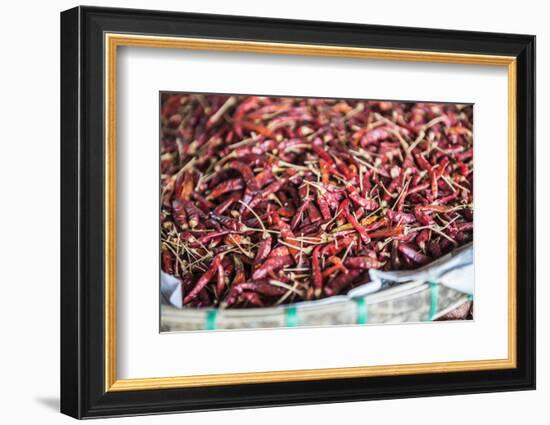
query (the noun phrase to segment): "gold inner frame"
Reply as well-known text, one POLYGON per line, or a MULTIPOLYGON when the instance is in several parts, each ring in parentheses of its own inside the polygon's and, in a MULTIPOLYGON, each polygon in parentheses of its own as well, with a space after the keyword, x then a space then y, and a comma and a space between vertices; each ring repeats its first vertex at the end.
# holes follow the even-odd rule
POLYGON ((516 352, 516 170, 516 58, 512 56, 503 56, 383 49, 244 41, 169 37, 105 33, 105 44, 105 219, 105 391, 125 391, 277 382, 416 374, 490 370, 516 368, 516 352), (503 66, 507 68, 508 76, 508 297, 508 357, 504 359, 390 365, 241 373, 128 379, 118 379, 116 371, 117 354, 116 299, 116 162, 116 147, 117 49, 121 46, 241 52, 272 54, 300 55, 400 61, 503 66))

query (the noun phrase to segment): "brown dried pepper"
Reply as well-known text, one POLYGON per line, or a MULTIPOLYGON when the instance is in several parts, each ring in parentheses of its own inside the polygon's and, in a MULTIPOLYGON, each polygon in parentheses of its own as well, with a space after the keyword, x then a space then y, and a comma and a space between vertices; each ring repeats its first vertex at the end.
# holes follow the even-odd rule
POLYGON ((221 295, 225 287, 225 273, 224 268, 222 263, 220 263, 217 268, 217 280, 216 293, 221 295))
POLYGON ((183 305, 188 303, 198 296, 201 291, 218 271, 218 267, 221 263, 222 258, 223 260, 223 255, 217 255, 214 259, 208 270, 201 277, 197 282, 192 290, 185 296, 183 300, 183 305))
POLYGON ((269 255, 271 251, 272 241, 272 240, 271 236, 267 235, 260 243, 255 257, 254 260, 254 264, 257 266, 263 262, 269 255))
POLYGON ((242 198, 242 194, 238 192, 235 192, 230 195, 223 201, 218 204, 213 210, 214 214, 218 216, 220 216, 224 214, 227 210, 229 208, 234 204, 238 202, 242 198))
MULTIPOLYGON (((172 202, 172 215, 175 222, 179 225, 181 229, 186 229, 189 227, 187 219, 187 216, 184 204, 181 200, 175 198, 172 202)), ((195 227, 198 222, 194 222, 195 227)))
POLYGON ((323 280, 320 267, 320 255, 321 247, 320 245, 313 248, 312 259, 312 275, 314 290, 315 297, 318 298, 321 293, 323 284, 323 280))
POLYGON ((370 243, 370 237, 364 227, 361 226, 351 212, 350 214, 348 200, 344 199, 341 206, 345 216, 348 221, 354 228, 359 234, 364 243, 370 243))
POLYGON ((275 297, 284 295, 286 289, 273 285, 265 281, 254 281, 252 282, 244 282, 233 286, 225 300, 227 306, 229 306, 236 302, 239 295, 245 291, 257 292, 259 294, 270 297, 275 297))
POLYGON ((371 257, 365 256, 360 257, 350 257, 346 259, 344 263, 346 267, 354 269, 369 269, 373 268, 377 269, 382 267, 383 263, 371 257))
POLYGON ((347 287, 358 277, 363 273, 363 270, 358 269, 349 270, 347 273, 341 273, 331 280, 324 289, 326 296, 332 296, 338 294, 344 290, 347 287))
POLYGON ((421 265, 428 263, 431 259, 431 258, 419 252, 413 247, 409 244, 405 243, 400 243, 398 247, 399 251, 412 260, 417 263, 421 265))
POLYGON ((249 166, 239 161, 234 160, 228 164, 227 168, 233 169, 239 172, 242 176, 246 185, 247 185, 248 189, 254 192, 259 190, 259 185, 256 179, 254 174, 249 166))
POLYGON ((194 229, 199 223, 201 219, 206 219, 207 217, 205 213, 200 209, 195 206, 191 201, 183 201, 183 206, 188 219, 188 224, 190 228, 194 229))
POLYGON ((244 186, 242 178, 239 177, 234 179, 226 180, 221 183, 215 187, 212 191, 209 196, 210 199, 215 199, 221 196, 226 193, 243 189, 244 186))
POLYGON ((293 264, 293 259, 290 254, 289 249, 285 246, 281 246, 273 249, 266 260, 262 263, 259 266, 254 272, 252 276, 252 280, 259 280, 263 279, 267 276, 270 271, 276 271, 286 266, 293 264))

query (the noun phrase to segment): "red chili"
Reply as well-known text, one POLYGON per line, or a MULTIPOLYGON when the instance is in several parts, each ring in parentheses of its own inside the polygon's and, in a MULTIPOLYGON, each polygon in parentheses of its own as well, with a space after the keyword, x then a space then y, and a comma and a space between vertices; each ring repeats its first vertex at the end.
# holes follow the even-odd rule
POLYGON ((379 142, 386 139, 390 137, 390 133, 388 131, 388 127, 384 126, 385 127, 378 127, 374 129, 365 132, 363 137, 362 137, 360 142, 361 146, 365 147, 368 145, 379 142))
MULTIPOLYGON (((186 229, 190 226, 188 224, 186 211, 183 202, 178 199, 174 199, 172 202, 172 215, 175 222, 179 225, 181 229, 186 229)), ((197 220, 193 225, 199 224, 197 220)))
POLYGON ((349 210, 348 200, 346 198, 342 203, 342 209, 347 220, 354 228, 359 234, 364 243, 370 243, 370 237, 367 232, 358 222, 353 215, 349 210))
POLYGON ((245 291, 257 292, 259 294, 269 297, 276 297, 284 295, 287 289, 273 285, 265 281, 255 281, 253 282, 246 282, 236 285, 234 285, 225 300, 228 306, 232 305, 237 299, 239 295, 245 291))
POLYGON ((313 283, 315 290, 315 297, 319 297, 322 287, 323 281, 320 266, 320 256, 321 246, 319 245, 314 248, 312 256, 312 273, 313 283))
POLYGON ((243 189, 244 185, 243 184, 243 180, 240 178, 236 178, 234 179, 226 180, 221 183, 215 187, 212 191, 209 196, 211 199, 215 199, 228 192, 239 190, 243 189))
POLYGON ((328 203, 326 199, 322 194, 318 193, 317 196, 317 203, 319 206, 320 211, 324 221, 329 221, 331 218, 330 208, 328 203))
POLYGON ((333 160, 331 156, 328 154, 324 148, 323 143, 321 139, 317 137, 318 138, 315 138, 312 144, 312 147, 315 153, 324 161, 329 165, 333 165, 333 160))
POLYGON ((285 243, 289 245, 288 249, 291 256, 299 263, 299 258, 300 256, 299 251, 299 247, 295 239, 294 233, 292 231, 290 225, 281 219, 280 218, 276 211, 274 211, 271 216, 274 224, 281 232, 281 236, 285 243))
POLYGON ((372 232, 368 233, 372 239, 375 239, 393 237, 397 238, 403 235, 404 234, 404 230, 403 226, 394 226, 396 227, 391 227, 372 232))
POLYGON ((358 192, 352 185, 348 184, 347 186, 348 194, 349 198, 356 204, 368 210, 373 210, 379 207, 376 201, 362 197, 358 192))
POLYGON ((211 202, 209 201, 201 195, 195 192, 192 192, 190 197, 194 200, 195 200, 202 210, 206 210, 209 211, 215 208, 215 205, 211 202))
POLYGON ((202 236, 197 239, 197 242, 189 244, 191 245, 189 246, 196 247, 200 247, 200 246, 208 244, 211 240, 219 238, 230 233, 230 231, 217 231, 219 232, 214 231, 206 234, 202 236))
POLYGON ((223 264, 220 263, 217 268, 217 282, 216 293, 221 295, 225 287, 225 274, 223 264))
POLYGON ((271 236, 267 236, 266 238, 261 241, 259 246, 254 260, 254 265, 258 265, 267 258, 271 251, 272 241, 272 240, 271 236))
POLYGON ((473 231, 473 222, 465 222, 461 223, 458 223, 457 226, 458 231, 462 232, 467 231, 473 231))
POLYGON ((236 203, 241 199, 242 199, 242 194, 238 192, 234 192, 236 193, 233 193, 226 199, 215 207, 213 211, 215 215, 223 215, 227 210, 232 205, 236 203))
POLYGON ((431 259, 431 258, 419 252, 412 246, 406 243, 400 243, 398 246, 399 251, 412 260, 417 263, 422 265, 428 263, 431 259))
POLYGON ((349 271, 348 270, 345 266, 340 258, 335 256, 331 256, 333 257, 329 257, 328 261, 333 264, 333 266, 325 269, 322 273, 322 277, 324 278, 329 277, 335 273, 339 271, 343 273, 347 273, 349 271))
POLYGON ((259 190, 259 185, 256 179, 254 174, 249 166, 239 161, 234 160, 229 163, 227 168, 233 169, 239 172, 242 176, 247 186, 251 191, 255 191, 259 190))
POLYGON ((388 218, 394 222, 404 224, 408 224, 413 223, 417 220, 414 214, 392 211, 393 210, 388 210, 386 214, 388 218))
POLYGON ((307 209, 308 213, 308 217, 311 223, 315 223, 321 220, 322 218, 320 213, 316 206, 312 203, 314 202, 309 202, 308 205, 307 209))
MULTIPOLYGON (((276 180, 265 188, 257 195, 252 199, 248 205, 250 209, 254 209, 259 203, 267 199, 268 196, 275 193, 280 190, 283 185, 287 182, 283 179, 279 180, 276 180)), ((242 205, 241 212, 243 217, 250 215, 250 210, 242 205)))
POLYGON ((173 275, 174 273, 174 269, 172 256, 167 250, 163 250, 162 253, 162 268, 164 272, 173 275))
POLYGON ((278 256, 269 258, 253 273, 252 278, 255 280, 260 280, 266 277, 270 271, 276 271, 280 269, 293 264, 293 258, 289 255, 284 256, 278 256))
POLYGON ((352 284, 353 281, 363 273, 363 270, 358 269, 348 270, 348 273, 341 273, 331 280, 324 289, 326 295, 329 296, 337 295, 341 292, 347 287, 352 284))
POLYGON ((194 205, 191 201, 183 201, 183 206, 187 215, 189 227, 193 229, 198 225, 200 220, 208 218, 205 213, 194 205))
POLYGON ((362 256, 360 257, 350 257, 345 260, 344 264, 348 267, 354 269, 369 269, 374 268, 376 269, 381 267, 383 263, 377 260, 367 256, 362 256))
POLYGON ((233 279, 232 285, 234 286, 239 284, 245 282, 246 278, 243 262, 241 260, 239 256, 235 255, 234 254, 233 259, 235 271, 235 275, 233 279))
POLYGON ((183 305, 188 303, 198 296, 201 291, 208 283, 212 278, 217 271, 218 273, 218 266, 219 266, 224 255, 217 255, 214 259, 208 270, 201 277, 197 282, 192 290, 185 296, 183 300, 183 305))
MULTIPOLYGON (((299 223, 305 218, 305 212, 309 206, 310 202, 309 200, 305 200, 294 214, 290 223, 290 229, 294 230, 299 223)), ((278 222, 274 224, 278 225, 278 222)))

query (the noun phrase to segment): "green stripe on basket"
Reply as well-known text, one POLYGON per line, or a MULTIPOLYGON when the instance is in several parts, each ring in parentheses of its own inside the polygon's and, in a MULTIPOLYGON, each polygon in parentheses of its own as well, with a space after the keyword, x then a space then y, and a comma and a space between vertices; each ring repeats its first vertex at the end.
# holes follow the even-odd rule
POLYGON ((430 280, 429 285, 430 285, 431 301, 430 310, 428 320, 431 321, 433 320, 437 312, 438 308, 438 299, 439 285, 435 282, 431 282, 430 280))
POLYGON ((215 330, 216 328, 216 322, 218 310, 216 309, 211 309, 207 311, 207 312, 205 320, 205 329, 208 330, 215 330))
POLYGON ((359 324, 366 324, 368 321, 368 310, 367 305, 364 298, 358 298, 356 299, 355 299, 357 310, 356 319, 356 323, 359 324))
POLYGON ((286 327, 296 327, 298 324, 298 316, 296 307, 292 306, 286 308, 286 312, 285 321, 286 327))

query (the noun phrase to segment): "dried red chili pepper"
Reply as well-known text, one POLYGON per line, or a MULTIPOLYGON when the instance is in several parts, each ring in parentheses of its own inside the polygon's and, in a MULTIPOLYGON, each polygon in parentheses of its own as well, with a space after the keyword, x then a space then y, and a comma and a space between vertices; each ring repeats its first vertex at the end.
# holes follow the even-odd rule
POLYGON ((224 255, 219 255, 214 258, 212 263, 206 273, 205 272, 197 282, 192 290, 187 294, 185 296, 183 300, 183 304, 187 304, 196 297, 218 271, 218 266, 219 266, 224 255))
POLYGON ((332 296, 338 294, 343 291, 346 287, 350 286, 354 280, 360 276, 363 272, 363 270, 358 269, 349 270, 347 273, 341 273, 331 280, 324 289, 326 296, 332 296))
POLYGON ((217 280, 216 293, 220 295, 223 291, 225 287, 225 273, 224 269, 223 264, 220 263, 217 268, 217 280))
POLYGON ((330 208, 328 203, 325 197, 321 193, 317 193, 317 204, 319 205, 319 209, 323 218, 325 222, 330 220, 331 218, 330 208))
POLYGON ((271 251, 272 244, 272 240, 271 236, 267 235, 267 237, 262 240, 259 245, 256 254, 254 261, 254 263, 256 266, 260 264, 268 257, 271 251))
POLYGON ((282 179, 273 182, 263 189, 262 189, 260 193, 253 198, 248 205, 249 209, 243 206, 241 209, 242 216, 245 217, 250 214, 250 209, 253 209, 261 202, 266 200, 268 196, 273 194, 280 190, 283 185, 285 184, 286 180, 282 179))
POLYGON ((240 190, 244 187, 242 178, 236 178, 234 179, 226 180, 215 187, 212 191, 209 196, 210 199, 215 199, 228 192, 240 190))
POLYGON ((163 249, 162 254, 162 268, 164 272, 173 275, 174 273, 173 259, 171 254, 169 253, 167 249, 163 249))
POLYGON ((235 255, 234 254, 233 258, 235 274, 232 283, 233 286, 237 285, 246 281, 246 276, 244 266, 242 261, 239 256, 235 255))
POLYGON ((396 212, 397 211, 388 210, 386 214, 388 218, 394 222, 404 224, 408 224, 413 223, 417 220, 416 219, 415 215, 410 213, 396 212))
POLYGON ((188 224, 190 228, 194 229, 198 225, 200 220, 207 218, 206 214, 200 209, 195 206, 191 201, 183 201, 183 206, 188 219, 188 224))
POLYGON ((195 192, 192 192, 190 196, 194 201, 196 201, 200 208, 200 209, 209 211, 215 208, 215 205, 211 202, 209 201, 201 195, 195 192))
POLYGON ((255 191, 259 190, 259 185, 256 179, 254 174, 249 166, 239 161, 234 160, 230 162, 227 167, 228 168, 233 169, 239 172, 242 176, 247 186, 251 191, 255 191))
MULTIPOLYGON (((175 222, 179 225, 181 229, 188 229, 188 224, 186 211, 183 202, 178 199, 174 199, 172 202, 172 215, 175 222)), ((196 227, 197 222, 194 222, 196 227)))
POLYGON ((259 267, 255 270, 252 276, 252 280, 260 280, 264 278, 272 271, 277 270, 293 263, 293 261, 288 248, 285 246, 279 246, 271 250, 266 260, 261 263, 259 263, 259 267))
POLYGON ((355 229, 359 234, 364 243, 370 243, 370 237, 364 227, 360 225, 354 215, 350 213, 349 208, 348 200, 346 198, 342 203, 342 209, 347 220, 355 229))
POLYGON ((398 247, 399 251, 403 253, 407 257, 417 263, 421 265, 428 263, 431 259, 431 258, 419 252, 412 246, 406 243, 400 243, 398 247))
POLYGON ((253 282, 244 282, 237 285, 234 285, 225 300, 227 307, 235 303, 240 294, 246 291, 256 292, 257 293, 269 297, 278 297, 284 295, 286 289, 271 284, 265 281, 257 281, 253 282))
POLYGON ((376 269, 382 267, 382 262, 367 256, 360 257, 350 257, 346 259, 344 263, 346 267, 354 269, 369 269, 374 268, 376 269))
POLYGON ((223 201, 218 204, 213 210, 214 214, 218 216, 220 216, 224 214, 227 210, 229 208, 234 204, 238 202, 242 198, 242 194, 237 192, 233 193, 223 201))
POLYGON ((289 253, 296 261, 299 265, 300 260, 299 259, 300 255, 299 251, 299 247, 295 241, 295 237, 293 233, 289 224, 288 224, 280 218, 276 211, 274 211, 271 216, 274 224, 281 233, 282 240, 287 244, 289 253))
POLYGON ((320 266, 320 256, 321 246, 314 247, 312 258, 312 274, 313 284, 315 291, 315 297, 319 297, 321 293, 323 281, 320 266))
POLYGON ((345 266, 340 258, 335 256, 331 256, 333 257, 329 257, 328 262, 333 264, 333 266, 325 268, 325 269, 322 273, 322 277, 324 278, 329 277, 333 274, 339 271, 343 273, 347 273, 349 271, 348 270, 345 266))

